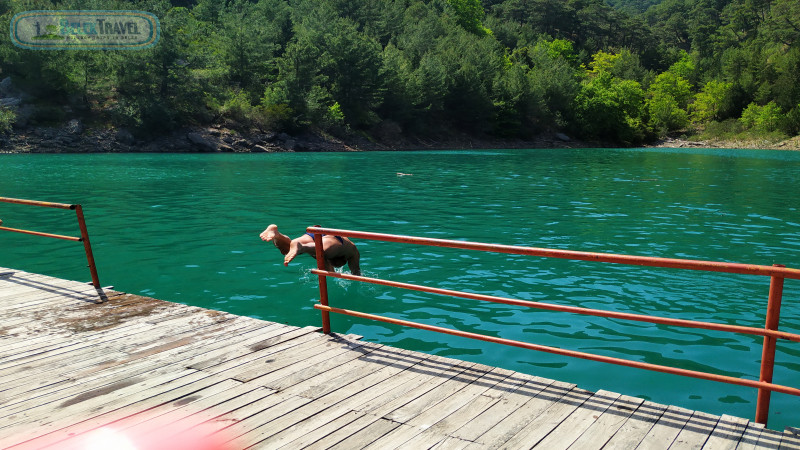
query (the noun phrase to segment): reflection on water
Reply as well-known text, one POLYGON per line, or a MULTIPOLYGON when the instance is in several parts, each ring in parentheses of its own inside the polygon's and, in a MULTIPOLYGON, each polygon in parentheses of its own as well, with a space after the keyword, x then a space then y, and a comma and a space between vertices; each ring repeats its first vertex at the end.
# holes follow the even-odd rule
MULTIPOLYGON (((102 283, 121 290, 301 326, 319 324, 317 277, 309 273, 314 261, 307 257, 283 268, 280 254, 257 236, 271 222, 292 237, 301 234, 307 225, 515 245, 800 267, 800 214, 790 195, 800 189, 800 153, 699 150, 608 150, 463 151, 399 153, 212 155, 0 155, 0 195, 84 205, 102 283)), ((482 253, 359 240, 365 276, 534 301, 751 326, 763 326, 769 279, 482 253)), ((758 338, 527 309, 331 279, 331 305, 545 345, 755 379, 758 375, 761 342, 758 338)), ((606 389, 711 412, 752 417, 756 391, 466 340, 334 315, 334 331, 359 334, 373 341, 470 360, 577 383, 586 389, 606 389)), ((0 233, 0 264, 74 279, 89 278, 79 244, 0 233)), ((70 212, 33 210, 15 205, 0 205, 0 218, 9 226, 75 235, 76 226, 70 212)), ((779 344, 775 381, 795 385, 800 365, 799 345, 779 344)), ((800 333, 799 282, 786 281, 781 329, 800 333)), ((800 424, 796 398, 775 394, 770 427, 800 424)))

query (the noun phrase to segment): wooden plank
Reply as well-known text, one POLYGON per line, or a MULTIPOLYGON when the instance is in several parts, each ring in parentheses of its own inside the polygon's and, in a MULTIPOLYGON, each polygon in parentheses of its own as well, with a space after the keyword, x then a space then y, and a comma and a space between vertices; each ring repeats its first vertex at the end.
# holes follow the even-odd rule
POLYGON ((24 300, 32 298, 49 298, 65 294, 69 294, 83 291, 90 287, 94 291, 94 286, 89 286, 79 283, 62 280, 47 278, 34 279, 4 278, 0 280, 0 304, 4 310, 8 308, 12 308, 19 304, 24 300))
POLYGON ((334 336, 321 338, 312 351, 300 352, 288 358, 284 358, 280 365, 269 364, 267 371, 262 363, 257 368, 245 368, 244 372, 238 368, 232 378, 245 382, 255 380, 261 385, 272 387, 272 382, 293 375, 309 378, 324 371, 329 368, 335 367, 367 353, 359 350, 365 345, 360 341, 352 341, 334 336), (307 371, 307 369, 317 366, 313 371, 307 371))
POLYGON ((537 442, 541 440, 561 424, 567 417, 584 404, 592 397, 592 393, 576 387, 569 392, 535 418, 523 429, 518 432, 507 441, 502 444, 507 447, 517 447, 537 442))
POLYGON ((250 360, 251 354, 263 350, 270 350, 259 356, 264 356, 315 338, 312 334, 316 329, 308 327, 298 329, 291 327, 272 329, 264 336, 259 336, 257 341, 235 353, 231 353, 229 349, 222 349, 217 352, 212 352, 191 363, 189 367, 201 370, 212 370, 216 372, 220 372, 232 367, 236 367, 250 360), (282 345, 290 341, 291 344, 282 345))
MULTIPOLYGON (((196 371, 188 369, 183 371, 163 370, 154 372, 147 377, 142 377, 118 384, 102 390, 92 391, 70 398, 45 410, 38 408, 34 410, 27 410, 16 413, 6 425, 0 428, 0 435, 13 436, 15 440, 25 441, 46 433, 54 431, 69 425, 76 416, 98 415, 103 412, 109 412, 136 402, 149 387, 159 385, 185 377, 190 377, 182 382, 186 382, 200 377, 196 371)), ((0 446, 9 444, 0 438, 0 446)))
POLYGON ((471 421, 474 421, 488 410, 510 396, 524 385, 531 378, 519 376, 520 374, 502 369, 496 369, 492 371, 506 377, 471 399, 470 399, 450 414, 426 429, 403 445, 414 448, 431 448, 449 440, 449 446, 453 447, 457 445, 467 446, 468 441, 452 437, 450 433, 461 428, 469 428, 473 426, 471 421))
POLYGON ((570 450, 589 450, 604 447, 607 442, 612 439, 619 430, 642 404, 645 401, 642 399, 623 395, 616 399, 612 405, 597 418, 595 422, 584 431, 570 446, 570 450))
MULTIPOLYGON (((234 386, 229 388, 220 390, 215 389, 223 383, 211 386, 214 392, 207 388, 201 391, 194 392, 176 401, 162 404, 149 410, 144 414, 127 417, 115 423, 115 428, 130 430, 135 434, 139 434, 165 427, 171 428, 176 434, 181 431, 176 427, 183 426, 188 429, 195 425, 214 418, 225 413, 236 409, 275 393, 275 391, 250 383, 243 383, 228 379, 223 379, 225 383, 234 386), (215 410, 211 416, 208 410, 215 409, 224 404, 224 409, 215 410)), ((213 376, 209 378, 222 379, 218 376, 213 376)))
MULTIPOLYGON (((385 360, 376 359, 373 355, 384 348, 383 347, 361 358, 368 359, 371 364, 362 366, 360 370, 351 370, 347 377, 343 374, 332 379, 325 377, 313 377, 284 391, 308 398, 320 399, 326 407, 338 407, 365 410, 372 410, 378 405, 372 401, 388 402, 404 393, 410 396, 409 387, 440 379, 440 375, 424 371, 424 365, 432 356, 419 354, 408 351, 399 351, 391 355, 404 355, 400 357, 392 357, 386 356, 385 360), (358 396, 349 395, 350 392, 360 392, 358 396)), ((454 367, 455 363, 440 367, 443 373, 454 367)), ((341 367, 346 369, 349 365, 341 367)))
MULTIPOLYGON (((144 358, 148 358, 159 352, 163 352, 192 343, 184 341, 188 337, 203 339, 207 342, 206 347, 214 342, 216 337, 250 329, 254 325, 246 321, 232 321, 223 324, 215 323, 180 334, 174 335, 172 340, 153 346, 153 342, 141 343, 131 342, 128 338, 119 349, 124 350, 126 346, 131 345, 130 349, 112 354, 106 349, 99 348, 77 355, 67 355, 73 362, 60 364, 55 367, 50 367, 50 371, 30 371, 23 366, 27 374, 38 380, 32 384, 19 379, 16 383, 7 383, 0 386, 0 404, 7 402, 9 397, 20 399, 21 391, 26 390, 32 392, 44 386, 50 386, 52 378, 61 378, 66 381, 78 378, 85 380, 87 376, 98 371, 122 365, 144 358)), ((140 335, 144 338, 150 339, 155 336, 140 335)), ((105 376, 110 376, 114 374, 109 372, 105 376)), ((189 356, 185 351, 182 356, 189 356)), ((165 332, 163 338, 169 334, 165 332)))
POLYGON ((236 420, 229 426, 219 431, 225 435, 232 438, 231 442, 234 448, 246 448, 253 444, 247 444, 253 440, 253 436, 258 436, 258 432, 253 430, 259 430, 263 427, 269 427, 270 423, 286 414, 290 413, 313 400, 294 396, 286 396, 281 393, 276 393, 267 398, 270 402, 261 402, 258 404, 259 412, 236 420))
MULTIPOLYGON (((190 370, 178 371, 166 369, 152 372, 146 377, 142 377, 134 382, 121 384, 111 389, 104 389, 83 393, 54 406, 52 410, 44 414, 30 415, 32 419, 25 424, 35 423, 39 428, 39 433, 45 430, 57 430, 64 427, 65 422, 55 422, 76 413, 82 416, 85 420, 100 416, 111 423, 114 412, 118 414, 117 420, 130 414, 126 411, 120 412, 118 410, 137 403, 142 411, 162 403, 172 401, 217 383, 226 382, 225 378, 190 370)), ((73 423, 67 420, 66 425, 73 423)))
POLYGON ((764 424, 759 424, 752 422, 748 422, 747 426, 740 441, 737 445, 736 450, 753 450, 759 448, 758 444, 761 435, 764 428, 764 424))
MULTIPOLYGON (((89 312, 87 318, 87 311, 77 311, 78 317, 74 320, 62 313, 57 317, 52 317, 52 326, 64 329, 69 332, 61 334, 53 346, 58 345, 68 339, 74 340, 78 339, 89 342, 101 339, 107 340, 115 337, 117 331, 125 331, 126 328, 147 326, 146 320, 154 314, 168 314, 169 308, 162 308, 152 304, 143 305, 141 309, 131 308, 125 308, 125 314, 119 315, 119 311, 113 311, 114 317, 103 320, 104 316, 98 319, 91 317, 96 315, 107 316, 106 311, 94 309, 95 313, 89 312), (99 331, 104 331, 109 328, 113 328, 116 332, 106 333, 99 333, 95 331, 99 325, 99 331), (89 327, 81 321, 90 321, 89 327)), ((39 345, 42 339, 34 338, 31 350, 48 349, 39 345)), ((15 350, 23 350, 23 346, 15 350)), ((37 337, 41 334, 37 333, 37 337)))
MULTIPOLYGON (((131 417, 128 407, 123 410, 118 410, 76 423, 30 440, 25 444, 34 447, 43 447, 58 444, 60 449, 64 447, 63 441, 76 438, 105 426, 113 426, 115 430, 121 430, 121 422, 131 417)), ((219 379, 215 383, 191 393, 189 397, 177 401, 181 406, 173 406, 175 395, 180 395, 174 392, 167 394, 168 403, 163 403, 156 407, 132 416, 142 419, 159 417, 163 410, 172 407, 172 410, 212 397, 216 394, 241 388, 241 383, 226 379, 219 379)), ((134 403, 134 405, 141 405, 141 403, 134 403)))
POLYGON ((463 448, 472 443, 451 436, 449 432, 468 422, 483 411, 500 400, 485 396, 480 396, 469 403, 470 408, 462 408, 440 421, 431 428, 423 430, 418 434, 404 443, 402 447, 413 448, 463 448))
POLYGON ((800 450, 800 430, 796 431, 798 429, 788 428, 783 433, 780 445, 780 450, 800 450))
POLYGON ((469 400, 460 407, 428 428, 418 427, 418 434, 410 439, 402 443, 402 446, 408 448, 431 448, 450 437, 448 433, 453 430, 468 422, 495 403, 501 400, 487 395, 479 395, 469 400))
POLYGON ((98 353, 107 352, 108 345, 115 345, 117 351, 132 353, 147 351, 142 347, 164 345, 163 340, 171 336, 171 341, 189 336, 203 337, 207 330, 223 326, 228 327, 232 331, 244 325, 244 322, 223 316, 215 318, 183 324, 183 326, 150 326, 143 324, 137 328, 127 327, 123 329, 107 333, 102 337, 96 335, 82 336, 78 340, 74 334, 71 340, 66 339, 54 344, 47 349, 39 349, 9 357, 7 364, 0 364, 0 373, 11 374, 21 370, 30 370, 42 365, 49 365, 53 367, 61 367, 61 361, 68 360, 75 362, 75 358, 91 359, 98 353), (103 346, 98 345, 101 338, 103 346))
POLYGON ((703 446, 719 422, 721 417, 701 412, 695 411, 690 419, 675 439, 670 448, 678 450, 700 448, 703 446))
MULTIPOLYGON (((36 392, 35 396, 22 397, 13 405, 4 407, 5 414, 23 409, 34 407, 56 401, 87 390, 100 389, 105 385, 109 384, 111 379, 121 382, 126 379, 138 377, 150 371, 162 368, 175 367, 181 371, 185 365, 183 359, 192 355, 183 351, 171 351, 143 360, 137 360, 124 365, 113 365, 109 370, 109 364, 104 365, 106 370, 94 376, 83 377, 75 380, 65 389, 59 388, 52 392, 36 392), (182 357, 170 361, 169 359, 174 353, 182 357)), ((209 346, 197 347, 196 353, 202 354, 209 346)), ((220 337, 227 339, 231 336, 223 331, 219 333, 220 337)), ((226 341, 222 341, 220 345, 224 350, 226 341)), ((199 358, 205 355, 198 355, 199 358)))
MULTIPOLYGON (((562 448, 564 449, 570 446, 604 414, 620 396, 620 394, 602 390, 600 390, 593 395, 575 410, 571 413, 548 434, 535 444, 541 448, 553 449, 562 448)), ((528 443, 534 443, 530 439, 528 443)))
POLYGON ((491 372, 492 368, 477 364, 473 364, 465 369, 462 373, 455 376, 410 402, 384 415, 388 419, 401 423, 406 423, 413 426, 428 427, 459 407, 458 400, 452 400, 456 394, 463 392, 468 395, 467 400, 486 390, 485 386, 476 384, 481 380, 488 383, 496 383, 500 381, 491 372), (446 399, 451 401, 445 403, 446 399))
POLYGON ((159 433, 165 438, 187 432, 208 423, 214 423, 212 431, 222 430, 237 420, 231 416, 239 414, 243 417, 251 416, 254 410, 264 408, 268 397, 274 395, 275 391, 256 385, 242 383, 240 387, 229 390, 188 407, 173 410, 166 414, 155 417, 140 415, 124 419, 114 426, 134 435, 138 435, 153 432, 159 433), (242 414, 241 410, 250 412, 242 414))
MULTIPOLYGON (((474 442, 466 441, 460 439, 456 437, 451 436, 447 436, 447 437, 429 448, 432 450, 459 450, 464 449, 471 445, 474 445, 474 442)), ((487 445, 483 448, 489 448, 487 445)))
MULTIPOLYGON (((418 364, 410 367, 408 371, 404 371, 398 378, 399 383, 393 381, 391 389, 384 391, 380 397, 373 398, 355 405, 354 410, 366 412, 378 416, 383 416, 406 405, 431 391, 452 378, 460 375, 474 365, 474 363, 456 361, 435 356, 431 356, 418 364), (411 383, 411 386, 405 386, 405 382, 411 383)), ((380 386, 379 389, 383 389, 387 386, 380 386)))
MULTIPOLYGON (((281 449, 309 449, 317 446, 325 448, 338 442, 358 429, 353 425, 359 419, 364 417, 366 413, 355 411, 348 411, 332 420, 326 416, 319 424, 310 422, 318 416, 312 416, 305 421, 300 422, 293 427, 275 435, 269 439, 259 443, 259 447, 281 449)), ((365 426, 373 422, 368 422, 365 426)))
POLYGON ((300 342, 307 337, 285 342, 280 349, 276 346, 266 353, 229 369, 225 372, 232 378, 242 381, 250 381, 256 378, 284 369, 278 376, 282 377, 294 365, 298 364, 303 365, 309 359, 332 350, 338 345, 320 334, 309 334, 306 341, 300 342), (279 351, 284 354, 276 355, 279 351))
MULTIPOLYGON (((328 448, 332 450, 347 450, 366 447, 373 442, 379 437, 392 432, 402 425, 392 421, 380 418, 376 420, 369 420, 366 416, 362 416, 367 422, 363 428, 359 428, 359 424, 363 419, 358 419, 350 424, 353 431, 348 431, 348 436, 332 445, 329 446, 329 442, 325 442, 322 446, 312 445, 308 449, 328 448)), ((331 440, 334 440, 340 436, 334 436, 331 440)))
MULTIPOLYGON (((403 350, 380 347, 367 355, 360 356, 357 363, 352 364, 353 371, 344 366, 337 370, 332 370, 322 375, 310 378, 302 382, 282 389, 287 393, 309 398, 318 398, 335 391, 341 386, 352 386, 355 390, 365 386, 369 387, 379 385, 385 390, 390 389, 424 374, 412 369, 431 357, 428 355, 403 350)), ((360 405, 369 400, 371 400, 360 396, 364 401, 360 405)))
POLYGON ((743 439, 749 424, 749 419, 739 418, 723 414, 708 439, 702 448, 709 450, 733 450, 737 448, 739 444, 743 439))
POLYGON ((521 408, 528 402, 546 389, 554 381, 542 378, 529 376, 517 373, 513 377, 515 386, 508 392, 496 399, 498 401, 491 404, 469 421, 456 428, 450 435, 456 438, 458 442, 475 442, 479 436, 494 428, 501 422, 508 424, 518 423, 513 417, 509 417, 521 408))
POLYGON ((669 406, 650 429, 648 433, 645 435, 640 444, 644 448, 669 448, 675 440, 675 439, 690 419, 692 415, 692 411, 674 406, 669 406))
MULTIPOLYGON (((80 301, 86 304, 99 304, 97 294, 93 291, 87 291, 85 295, 76 300, 75 296, 54 295, 50 297, 42 297, 40 293, 32 293, 28 296, 24 296, 19 299, 21 303, 14 306, 4 308, 0 313, 5 317, 17 317, 33 319, 45 316, 49 310, 58 310, 62 311, 68 308, 73 310, 76 308, 75 301, 80 301)), ((35 323, 29 323, 30 324, 35 330, 35 323)))
MULTIPOLYGON (((366 359, 383 346, 367 342, 359 341, 360 346, 354 348, 348 352, 332 358, 325 358, 324 354, 320 360, 315 359, 312 365, 300 371, 293 371, 279 378, 279 373, 272 374, 269 378, 265 377, 256 380, 257 383, 273 389, 283 391, 294 387, 300 384, 315 386, 337 386, 345 385, 364 376, 369 373, 382 368, 374 362, 366 359)), ((298 395, 315 397, 319 395, 300 394, 298 395)), ((391 360, 384 363, 391 364, 391 360)))
POLYGON ((24 286, 35 290, 30 291, 17 289, 10 293, 4 293, 4 297, 0 301, 0 309, 5 313, 30 310, 32 305, 43 304, 65 304, 71 301, 76 301, 88 303, 94 303, 101 299, 96 288, 92 286, 79 283, 69 282, 54 282, 50 283, 29 283, 24 286))
MULTIPOLYGON (((101 339, 106 340, 113 339, 117 332, 127 332, 127 329, 145 329, 150 326, 145 322, 145 317, 130 317, 119 320, 115 326, 108 326, 97 329, 87 329, 81 323, 71 327, 66 318, 56 323, 61 327, 53 328, 51 333, 32 333, 21 334, 17 336, 18 341, 12 346, 0 350, 0 355, 7 356, 30 350, 47 349, 50 344, 54 346, 66 341, 78 338, 89 341, 95 341, 101 339), (56 337, 55 343, 50 341, 56 337), (109 328, 114 330, 109 332, 109 328)), ((165 313, 165 309, 148 312, 148 314, 156 314, 165 313)))
MULTIPOLYGON (((87 423, 95 427, 101 423, 108 425, 128 436, 140 436, 153 433, 165 440, 225 414, 252 404, 275 393, 261 386, 247 385, 212 375, 180 388, 162 394, 132 405, 137 413, 131 415, 131 408, 119 409, 97 417, 93 423, 87 421, 77 425, 83 427, 87 423), (227 383, 236 383, 236 387, 225 389, 218 393, 211 393, 227 387, 227 383), (209 386, 198 390, 201 386, 209 386), (157 406, 149 407, 159 402, 157 406)), ((74 438, 70 436, 68 441, 59 443, 59 448, 73 448, 85 450, 84 440, 79 435, 74 438)), ((59 437, 72 434, 76 429, 62 429, 52 435, 59 437)), ((228 424, 212 427, 212 431, 222 428, 228 424)), ((87 437, 92 431, 83 433, 83 437, 87 437)))
POLYGON ((477 420, 472 420, 470 428, 461 427, 452 435, 464 440, 474 442, 470 447, 479 448, 489 444, 505 442, 529 425, 536 418, 551 406, 562 399, 574 389, 576 385, 540 378, 535 378, 524 385, 522 389, 514 392, 515 396, 508 402, 503 402, 481 414, 477 420), (517 406, 510 411, 509 406, 517 406), (502 421, 502 426, 496 426, 502 421))
POLYGON ((772 450, 776 450, 780 448, 781 441, 783 437, 782 433, 777 431, 764 428, 759 436, 757 444, 756 443, 757 448, 767 448, 772 450))
POLYGON ((269 447, 277 447, 308 433, 299 428, 301 423, 303 429, 310 428, 315 429, 323 427, 328 422, 336 420, 340 417, 348 415, 351 411, 350 406, 361 400, 352 400, 357 398, 360 399, 367 395, 375 397, 375 393, 371 394, 355 390, 350 386, 346 386, 341 389, 341 395, 336 398, 324 397, 314 402, 310 403, 307 407, 316 407, 322 412, 315 414, 309 414, 313 411, 307 411, 306 416, 311 415, 314 417, 306 420, 301 417, 285 418, 285 424, 281 432, 277 433, 272 430, 268 436, 264 433, 261 435, 268 438, 259 444, 269 447))
MULTIPOLYGON (((463 372, 467 368, 454 365, 444 366, 444 377, 437 374, 423 374, 410 372, 412 380, 418 376, 429 377, 433 380, 422 389, 398 389, 408 377, 392 377, 388 385, 379 384, 370 386, 354 395, 353 385, 349 385, 328 394, 313 402, 309 401, 308 407, 314 411, 324 411, 324 420, 333 420, 351 410, 364 406, 364 402, 373 399, 379 402, 378 406, 368 406, 372 408, 394 409, 399 405, 404 404, 433 389, 453 377, 463 372)), ((275 435, 301 421, 305 414, 314 415, 310 412, 306 413, 299 409, 300 414, 287 414, 280 426, 273 423, 254 428, 241 436, 237 443, 250 442, 259 442, 270 436, 275 435)), ((378 420, 378 415, 373 412, 370 420, 378 420)), ((417 388, 422 387, 418 382, 412 385, 417 388)))
POLYGON ((20 295, 39 292, 40 290, 35 287, 31 286, 16 284, 0 279, 0 308, 4 309, 13 306, 20 295))
POLYGON ((492 372, 492 368, 484 366, 474 366, 463 376, 453 378, 439 388, 392 412, 382 417, 407 425, 413 428, 401 427, 377 440, 370 445, 374 448, 392 448, 409 445, 408 441, 416 437, 423 431, 430 430, 434 433, 430 428, 441 422, 448 416, 456 411, 462 406, 506 379, 509 374, 503 373, 499 376, 492 372))
POLYGON ((49 287, 47 291, 37 290, 34 286, 29 290, 16 290, 14 293, 6 295, 0 302, 0 310, 4 315, 21 314, 29 314, 41 311, 43 306, 75 306, 75 300, 84 303, 96 303, 100 298, 96 289, 92 286, 87 286, 81 285, 76 287, 70 286, 55 286, 49 287))
MULTIPOLYGON (((62 358, 70 358, 77 361, 77 365, 60 365, 61 359, 53 359, 54 365, 51 369, 60 373, 67 373, 71 370, 79 370, 85 359, 98 362, 98 366, 104 368, 116 364, 121 364, 154 353, 160 346, 162 350, 172 346, 163 343, 151 350, 142 349, 141 345, 152 346, 151 337, 158 337, 143 333, 136 336, 147 341, 142 343, 138 342, 129 335, 119 336, 125 340, 120 342, 118 348, 123 354, 114 363, 113 354, 109 354, 99 360, 91 358, 95 355, 109 352, 107 345, 111 343, 107 339, 105 343, 106 348, 93 345, 82 349, 86 352, 75 355, 67 352, 62 358), (137 352, 130 353, 124 352, 126 345, 132 346, 129 350, 137 350, 137 352)), ((211 339, 216 334, 220 335, 239 328, 240 324, 245 326, 245 322, 236 322, 236 327, 231 323, 225 324, 211 323, 204 327, 197 328, 182 337, 196 335, 211 339)), ((1 373, 15 373, 21 367, 17 366, 6 370, 1 373)), ((20 369, 26 370, 35 366, 27 365, 20 369)), ((84 371, 80 376, 87 376, 91 371, 84 371)), ((167 336, 171 332, 165 329, 163 336, 167 336)), ((5 391, 2 395, 9 395, 5 391)), ((188 325, 186 329, 192 329, 188 325)), ((181 335, 178 335, 180 341, 181 335)))
POLYGON ((606 443, 604 448, 611 450, 621 450, 635 448, 645 437, 667 409, 666 405, 656 404, 645 400, 624 423, 615 435, 606 443))

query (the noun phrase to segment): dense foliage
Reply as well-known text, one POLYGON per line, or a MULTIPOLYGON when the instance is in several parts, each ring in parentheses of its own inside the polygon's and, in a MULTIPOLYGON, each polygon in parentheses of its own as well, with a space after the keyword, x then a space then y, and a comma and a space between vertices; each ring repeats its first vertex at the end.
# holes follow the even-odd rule
MULTIPOLYGON (((159 133, 187 124, 225 122, 232 126, 295 131, 312 128, 334 133, 358 133, 372 136, 431 135, 452 130, 507 137, 530 137, 543 132, 561 131, 583 138, 630 144, 685 130, 745 131, 795 136, 800 130, 800 3, 796 0, 614 0, 443 0, 147 0, 128 2, 113 0, 0 0, 0 11, 7 23, 19 11, 57 9, 141 9, 159 16, 162 40, 152 49, 132 51, 34 51, 15 48, 6 38, 0 47, 0 71, 37 98, 36 121, 53 123, 67 119, 63 104, 103 125, 128 127, 142 133, 159 133)), ((0 122, 13 121, 13 115, 2 109, 0 122)))

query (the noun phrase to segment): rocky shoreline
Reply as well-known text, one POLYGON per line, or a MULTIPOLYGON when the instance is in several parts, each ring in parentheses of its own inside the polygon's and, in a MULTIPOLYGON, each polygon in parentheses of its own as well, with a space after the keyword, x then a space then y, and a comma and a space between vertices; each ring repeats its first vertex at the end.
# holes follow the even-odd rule
MULTIPOLYGON (((465 135, 450 135, 439 140, 399 137, 381 142, 358 137, 345 140, 320 133, 305 133, 297 136, 285 133, 253 131, 249 133, 243 133, 221 126, 183 128, 166 135, 150 139, 140 139, 126 129, 98 129, 86 127, 78 120, 74 119, 59 127, 34 126, 15 130, 9 134, 0 136, 0 153, 227 153, 317 152, 384 151, 402 151, 448 149, 549 148, 592 148, 609 147, 608 144, 578 141, 562 134, 543 135, 531 140, 477 138, 465 135)), ((800 136, 778 143, 763 141, 693 141, 678 139, 666 139, 644 147, 669 148, 719 148, 800 150, 800 136)))
POLYGON ((166 135, 150 139, 138 139, 130 131, 123 129, 95 129, 86 127, 76 118, 61 127, 37 126, 14 130, 11 134, 0 136, 0 153, 121 153, 156 152, 187 153, 191 152, 214 153, 320 152, 382 151, 449 149, 510 148, 570 148, 602 146, 579 142, 559 133, 540 137, 532 140, 484 139, 463 135, 449 136, 440 140, 397 137, 386 142, 379 142, 360 137, 342 139, 320 133, 304 133, 296 136, 285 133, 255 131, 243 133, 221 126, 183 128, 166 135))
POLYGON ((663 148, 716 148, 739 149, 778 150, 800 150, 800 135, 780 142, 775 142, 764 140, 728 140, 691 141, 680 139, 665 139, 648 147, 663 148))

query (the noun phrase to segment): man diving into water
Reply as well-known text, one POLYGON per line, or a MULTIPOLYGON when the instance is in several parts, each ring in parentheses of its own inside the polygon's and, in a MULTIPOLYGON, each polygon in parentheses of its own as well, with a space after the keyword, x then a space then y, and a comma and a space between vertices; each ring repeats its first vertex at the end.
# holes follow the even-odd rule
MULTIPOLYGON (((346 263, 353 275, 361 275, 359 263, 360 255, 355 245, 346 237, 327 235, 323 235, 322 240, 326 271, 334 271, 334 267, 343 267, 346 263)), ((287 266, 298 254, 307 254, 315 258, 315 243, 312 233, 306 233, 296 238, 292 239, 278 231, 277 225, 271 223, 260 235, 262 240, 273 243, 285 257, 283 264, 287 266)))

